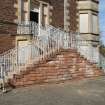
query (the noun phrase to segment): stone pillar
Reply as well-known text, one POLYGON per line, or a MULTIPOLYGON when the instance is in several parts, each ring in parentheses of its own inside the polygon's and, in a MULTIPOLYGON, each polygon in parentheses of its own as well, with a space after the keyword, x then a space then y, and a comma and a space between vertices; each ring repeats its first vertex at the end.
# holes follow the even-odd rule
POLYGON ((39 13, 39 25, 42 25, 42 2, 40 2, 39 13))
POLYGON ((69 11, 68 6, 69 8, 70 3, 69 5, 68 0, 64 0, 64 30, 68 32, 70 31, 69 28, 70 24, 68 20, 70 20, 69 11))
MULTIPOLYGON (((89 27, 88 28, 88 32, 84 33, 79 32, 81 33, 82 36, 83 34, 83 38, 84 37, 88 40, 97 41, 98 43, 99 39, 99 31, 95 32, 93 32, 94 25, 93 16, 93 15, 97 16, 97 17, 99 21, 98 14, 99 10, 98 9, 98 4, 99 4, 98 0, 91 1, 89 0, 79 0, 78 3, 78 8, 79 14, 77 15, 82 14, 88 14, 88 20, 89 24, 88 22, 89 27)), ((99 25, 100 24, 97 24, 97 28, 99 25)), ((80 23, 80 22, 81 21, 77 22, 80 23)), ((79 28, 80 30, 80 27, 79 28)))
POLYGON ((30 10, 31 4, 31 0, 28 0, 28 19, 30 22, 30 10))
POLYGON ((89 32, 87 33, 92 33, 92 12, 90 11, 88 12, 88 16, 89 20, 88 18, 89 22, 88 25, 89 23, 89 31, 88 29, 89 32))
MULTIPOLYGON (((79 15, 78 13, 79 17, 78 15, 79 18, 81 13, 81 15, 84 14, 88 14, 88 32, 84 32, 80 31, 80 33, 81 37, 85 40, 88 40, 90 44, 89 46, 91 46, 94 51, 91 51, 91 50, 87 45, 86 47, 87 51, 91 52, 89 53, 93 53, 92 55, 95 60, 96 58, 98 62, 98 57, 97 57, 99 54, 98 55, 99 51, 99 28, 98 30, 99 25, 97 21, 99 20, 98 14, 99 12, 98 8, 99 4, 99 1, 97 0, 78 0, 78 7, 79 15)), ((79 21, 78 20, 79 25, 79 31, 80 29, 80 18, 78 19, 79 21)), ((84 28, 85 28, 85 26, 81 27, 84 28)), ((90 58, 90 55, 89 56, 90 58)))
POLYGON ((22 20, 22 0, 18 0, 18 22, 21 22, 22 20))
POLYGON ((45 12, 47 11, 47 15, 46 13, 47 19, 46 24, 49 25, 49 21, 50 15, 49 16, 50 10, 49 11, 50 7, 49 9, 50 6, 48 2, 46 5, 46 8, 47 10, 43 12, 45 12))

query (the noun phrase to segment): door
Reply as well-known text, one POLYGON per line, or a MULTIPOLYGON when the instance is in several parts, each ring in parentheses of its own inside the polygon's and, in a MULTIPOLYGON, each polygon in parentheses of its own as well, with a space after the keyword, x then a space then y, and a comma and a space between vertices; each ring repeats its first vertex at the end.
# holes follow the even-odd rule
POLYGON ((34 21, 34 22, 38 23, 39 17, 39 13, 34 11, 30 11, 30 21, 34 21))

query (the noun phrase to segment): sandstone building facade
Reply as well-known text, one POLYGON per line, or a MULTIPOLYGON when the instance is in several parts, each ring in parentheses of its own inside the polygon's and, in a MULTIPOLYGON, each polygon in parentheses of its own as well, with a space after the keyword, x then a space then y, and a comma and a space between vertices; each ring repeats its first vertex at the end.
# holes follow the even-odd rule
MULTIPOLYGON (((12 45, 12 47, 17 45, 17 40, 22 40, 19 34, 18 31, 18 24, 22 22, 28 23, 27 22, 33 21, 39 24, 40 25, 46 25, 44 24, 50 25, 54 25, 52 26, 61 28, 67 32, 72 32, 70 31, 76 32, 80 32, 81 36, 84 37, 85 40, 88 40, 92 42, 90 43, 97 47, 99 43, 99 19, 98 15, 99 11, 98 9, 99 1, 97 0, 3 0, 1 1, 0 2, 0 30, 1 40, 6 40, 6 41, 8 44, 3 43, 3 46, 0 47, 2 52, 11 48, 12 45), (9 36, 9 40, 7 40, 5 39, 8 39, 9 36)), ((25 39, 27 39, 26 36, 24 36, 24 34, 22 38, 25 37, 25 39)))
POLYGON ((0 33, 13 34, 17 30, 14 28, 17 23, 23 21, 35 21, 39 23, 40 24, 50 24, 56 27, 60 27, 67 31, 79 31, 82 33, 92 34, 93 36, 99 34, 98 27, 98 7, 99 1, 97 0, 41 0, 43 1, 37 0, 13 0, 9 1, 7 0, 3 0, 5 1, 0 1, 0 33), (86 29, 82 29, 84 24, 86 25, 85 28, 86 29), (85 22, 82 21, 84 18, 85 22))
POLYGON ((84 36, 90 40, 93 40, 98 41, 99 39, 99 27, 98 20, 99 20, 98 15, 98 7, 99 1, 97 0, 13 0, 7 1, 9 0, 2 0, 4 1, 0 1, 0 34, 11 34, 9 35, 17 34, 17 27, 19 22, 24 21, 34 21, 44 25, 45 24, 52 25, 56 27, 59 27, 65 30, 66 31, 70 31, 79 32, 84 36), (85 28, 84 26, 85 24, 85 28))
MULTIPOLYGON (((97 0, 1 0, 0 3, 0 53, 3 53, 0 58, 1 64, 1 68, 4 68, 3 75, 6 74, 6 80, 9 80, 9 83, 15 86, 23 86, 42 82, 57 81, 88 77, 103 75, 100 69, 96 64, 100 63, 99 62, 99 22, 98 24, 99 19, 98 15, 99 11, 98 9, 99 1, 97 0), (8 52, 4 53, 6 50, 10 50, 8 52)), ((2 76, 1 74, 0 78, 3 79, 2 76)))

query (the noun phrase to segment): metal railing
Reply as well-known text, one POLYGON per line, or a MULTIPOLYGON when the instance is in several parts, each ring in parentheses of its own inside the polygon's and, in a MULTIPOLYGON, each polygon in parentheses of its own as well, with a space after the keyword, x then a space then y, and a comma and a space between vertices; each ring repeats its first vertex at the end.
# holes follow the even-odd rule
MULTIPOLYGON (((94 63, 100 64, 99 63, 99 53, 98 49, 94 48, 91 43, 91 41, 88 41, 81 37, 82 36, 78 33, 68 32, 68 33, 60 29, 54 27, 50 25, 43 26, 39 26, 39 25, 33 22, 22 22, 22 23, 18 25, 17 33, 20 34, 32 34, 33 37, 31 43, 27 45, 22 47, 21 46, 17 46, 17 47, 6 52, 0 55, 0 63, 2 67, 1 67, 5 78, 11 78, 13 75, 14 74, 20 73, 20 71, 25 70, 26 70, 27 67, 32 66, 32 64, 36 64, 41 62, 40 61, 44 60, 51 57, 53 55, 57 52, 58 52, 62 49, 75 49, 82 55, 90 61, 94 63)), ((1 74, 0 77, 2 77, 1 74)))
MULTIPOLYGON (((37 23, 29 21, 23 21, 20 23, 18 23, 17 32, 17 34, 23 34, 23 35, 27 34, 25 35, 29 34, 30 36, 30 34, 35 35, 33 34, 38 35, 39 29, 39 25, 37 23)), ((43 26, 42 28, 44 28, 43 26)), ((40 25, 40 27, 41 27, 41 26, 40 25)))
POLYGON ((78 44, 76 46, 77 46, 77 50, 81 55, 83 55, 86 59, 89 60, 90 62, 98 64, 100 60, 99 60, 99 47, 96 45, 97 43, 96 42, 92 42, 91 40, 87 40, 81 36, 80 34, 79 34, 76 36, 76 43, 78 44), (94 45, 95 45, 95 46, 94 45), (95 47, 96 46, 96 47, 95 47))
POLYGON ((100 58, 99 67, 101 67, 105 72, 105 56, 103 56, 100 52, 100 58))
POLYGON ((0 65, 0 90, 1 88, 3 93, 6 92, 5 83, 5 73, 3 69, 3 65, 4 64, 0 65))
MULTIPOLYGON (((0 63, 2 67, 1 67, 4 73, 5 80, 9 79, 7 78, 12 78, 13 74, 15 74, 19 73, 23 70, 26 70, 27 67, 32 66, 32 64, 36 64, 41 62, 40 61, 44 60, 51 57, 53 55, 57 52, 58 52, 62 49, 74 48, 76 44, 75 43, 75 37, 74 37, 76 33, 67 33, 63 31, 52 26, 48 26, 44 27, 42 26, 38 26, 36 23, 30 22, 28 27, 27 25, 25 26, 22 24, 20 24, 18 29, 20 29, 20 26, 23 27, 22 30, 18 30, 19 34, 23 34, 25 31, 28 34, 25 27, 29 28, 30 27, 34 27, 29 31, 29 29, 28 32, 30 32, 33 36, 32 40, 29 45, 23 46, 18 46, 13 49, 11 49, 8 51, 0 55, 0 63)), ((0 77, 2 77, 1 75, 0 77)))

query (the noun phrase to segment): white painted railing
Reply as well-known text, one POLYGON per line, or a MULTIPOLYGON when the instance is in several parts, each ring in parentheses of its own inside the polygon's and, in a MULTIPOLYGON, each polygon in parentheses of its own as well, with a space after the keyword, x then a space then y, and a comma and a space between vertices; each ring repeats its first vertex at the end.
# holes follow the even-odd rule
POLYGON ((105 72, 105 57, 100 53, 99 49, 99 45, 97 46, 93 46, 97 44, 96 42, 93 42, 89 40, 84 39, 80 34, 77 34, 76 37, 75 41, 76 39, 76 44, 75 42, 77 51, 78 52, 83 56, 85 57, 83 58, 85 58, 91 62, 96 64, 96 66, 102 68, 105 72))
POLYGON ((17 29, 21 29, 22 26, 22 32, 21 30, 18 30, 19 34, 30 34, 25 30, 29 29, 30 29, 30 25, 32 27, 31 30, 31 31, 28 30, 29 33, 30 31, 33 36, 32 41, 27 45, 22 47, 18 46, 17 47, 6 52, 0 55, 0 62, 2 66, 3 67, 1 67, 4 73, 3 74, 6 80, 9 78, 12 78, 13 74, 16 74, 21 72, 19 71, 26 70, 27 66, 28 67, 33 65, 31 64, 40 63, 40 61, 44 60, 51 57, 53 55, 57 52, 58 52, 62 49, 74 48, 76 44, 74 43, 75 41, 75 37, 74 37, 76 33, 67 33, 59 29, 54 28, 56 27, 50 26, 42 27, 41 25, 40 27, 35 23, 32 22, 28 23, 29 27, 27 25, 25 26, 28 28, 23 28, 24 27, 26 27, 22 24, 20 24, 19 28, 17 29), (25 32, 27 33, 24 33, 25 32))
POLYGON ((105 72, 105 55, 104 57, 101 53, 100 56, 100 60, 99 65, 105 72))
POLYGON ((95 47, 94 45, 98 44, 95 42, 93 42, 89 40, 87 40, 84 38, 79 34, 77 35, 76 36, 76 40, 77 46, 76 44, 77 48, 77 51, 82 55, 88 60, 91 62, 95 63, 99 63, 99 47, 97 46, 95 47))
POLYGON ((40 63, 40 61, 44 60, 51 57, 53 55, 57 52, 58 52, 62 49, 76 49, 79 53, 92 62, 97 63, 98 63, 98 59, 99 55, 98 54, 98 50, 94 49, 94 48, 91 43, 91 41, 87 41, 82 38, 79 33, 75 33, 71 32, 68 33, 54 27, 49 25, 50 26, 40 26, 37 24, 33 22, 21 22, 23 23, 19 24, 17 32, 19 34, 32 34, 32 41, 28 45, 21 47, 17 46, 17 47, 6 52, 1 55, 0 56, 0 63, 2 67, 1 68, 3 69, 0 69, 1 70, 4 72, 3 74, 6 79, 11 78, 16 72, 16 74, 23 70, 26 70, 27 66, 28 67, 33 65, 31 64, 40 63))

